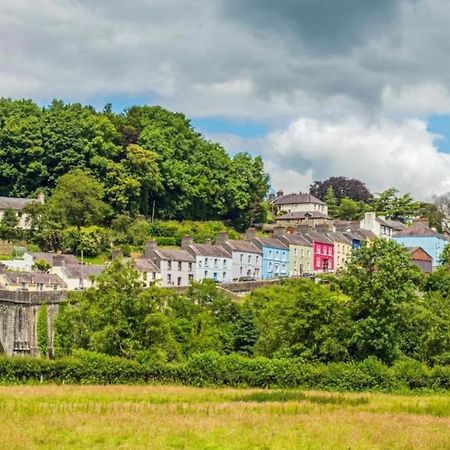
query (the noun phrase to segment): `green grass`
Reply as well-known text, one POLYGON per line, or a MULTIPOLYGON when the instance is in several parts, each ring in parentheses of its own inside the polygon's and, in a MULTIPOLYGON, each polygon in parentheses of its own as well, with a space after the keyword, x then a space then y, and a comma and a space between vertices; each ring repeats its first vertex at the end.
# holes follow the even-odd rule
POLYGON ((450 394, 417 395, 409 394, 400 395, 365 393, 351 394, 289 390, 227 389, 205 389, 176 386, 67 386, 43 385, 39 386, 0 386, 0 418, 2 425, 2 448, 15 449, 108 449, 112 448, 173 449, 355 449, 450 449, 450 394))

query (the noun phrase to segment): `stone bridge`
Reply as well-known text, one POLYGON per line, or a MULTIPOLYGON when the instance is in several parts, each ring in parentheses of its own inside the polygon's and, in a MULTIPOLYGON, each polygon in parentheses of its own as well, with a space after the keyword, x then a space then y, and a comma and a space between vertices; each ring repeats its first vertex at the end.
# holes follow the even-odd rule
POLYGON ((0 352, 9 355, 21 355, 26 354, 35 355, 39 355, 39 349, 37 341, 37 318, 39 309, 43 304, 47 304, 48 310, 48 329, 49 331, 48 342, 49 353, 53 351, 53 324, 57 311, 58 305, 64 296, 64 292, 46 292, 10 291, 0 290, 0 352))

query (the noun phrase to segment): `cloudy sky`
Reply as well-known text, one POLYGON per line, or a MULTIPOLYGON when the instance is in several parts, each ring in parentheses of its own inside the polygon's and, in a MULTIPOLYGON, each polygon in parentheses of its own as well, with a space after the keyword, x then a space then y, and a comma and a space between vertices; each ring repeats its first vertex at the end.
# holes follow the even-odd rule
POLYGON ((109 101, 118 111, 131 104, 157 104, 188 114, 195 126, 209 138, 222 142, 230 152, 246 150, 263 156, 274 188, 289 191, 306 190, 313 180, 339 175, 361 178, 375 193, 393 185, 424 199, 433 194, 450 191, 450 1, 444 0, 182 0, 0 0, 0 96, 31 98, 43 104, 55 97, 92 104, 100 108, 109 101))

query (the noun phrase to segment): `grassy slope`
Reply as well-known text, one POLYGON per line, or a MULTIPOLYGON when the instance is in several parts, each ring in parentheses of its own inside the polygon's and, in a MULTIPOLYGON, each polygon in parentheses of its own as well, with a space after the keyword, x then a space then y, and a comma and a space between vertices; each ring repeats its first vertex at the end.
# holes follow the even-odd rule
POLYGON ((292 391, 264 391, 253 389, 204 389, 169 386, 18 386, 0 387, 0 420, 2 424, 2 447, 10 449, 59 448, 128 448, 227 449, 352 448, 372 449, 383 448, 401 449, 450 448, 450 395, 435 395, 344 394, 292 391))

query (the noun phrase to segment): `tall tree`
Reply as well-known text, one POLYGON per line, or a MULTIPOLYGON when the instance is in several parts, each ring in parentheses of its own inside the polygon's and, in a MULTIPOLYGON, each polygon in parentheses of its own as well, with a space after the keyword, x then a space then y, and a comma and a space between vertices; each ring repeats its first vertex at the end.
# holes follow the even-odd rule
POLYGON ((103 194, 103 186, 88 173, 80 169, 76 169, 60 177, 58 181, 56 189, 50 199, 49 206, 54 216, 59 218, 68 225, 74 225, 79 229, 83 226, 91 225, 101 222, 109 212, 109 206, 102 200, 103 194))
POLYGON ((334 218, 336 215, 336 210, 338 205, 334 191, 333 187, 330 185, 327 190, 326 192, 325 199, 325 203, 327 204, 328 208, 328 212, 329 216, 334 218))
POLYGON ((349 198, 356 201, 368 202, 372 196, 364 183, 357 179, 340 176, 336 177, 330 177, 329 179, 322 181, 315 181, 310 187, 310 194, 315 196, 324 201, 326 196, 327 191, 330 186, 332 187, 336 198, 339 201, 344 198, 349 198))

